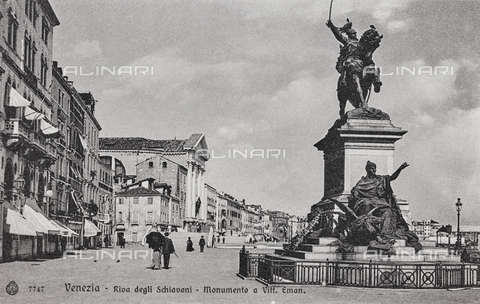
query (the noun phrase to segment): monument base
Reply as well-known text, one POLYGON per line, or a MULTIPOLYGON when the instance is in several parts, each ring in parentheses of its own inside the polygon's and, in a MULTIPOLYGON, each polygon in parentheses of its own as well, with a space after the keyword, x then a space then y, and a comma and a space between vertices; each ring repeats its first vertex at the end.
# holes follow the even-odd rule
POLYGON ((414 247, 407 247, 404 240, 396 240, 391 251, 386 251, 371 249, 367 246, 351 246, 347 248, 341 246, 338 238, 326 237, 314 238, 308 237, 305 242, 299 245, 297 249, 293 251, 289 251, 289 244, 284 244, 284 250, 275 250, 276 255, 286 258, 293 258, 307 260, 351 261, 368 261, 397 262, 453 262, 460 263, 460 256, 451 254, 448 249, 432 246, 432 242, 428 241, 420 241, 423 247, 421 251, 415 252, 414 247))

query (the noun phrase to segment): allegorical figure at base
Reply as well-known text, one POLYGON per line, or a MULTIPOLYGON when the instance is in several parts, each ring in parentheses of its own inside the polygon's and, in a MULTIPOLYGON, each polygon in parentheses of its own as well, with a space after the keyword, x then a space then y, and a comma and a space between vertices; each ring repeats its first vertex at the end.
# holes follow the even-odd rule
POLYGON ((361 178, 351 192, 348 207, 355 213, 347 216, 350 232, 349 241, 356 245, 369 245, 370 248, 377 249, 390 250, 396 239, 402 239, 406 241, 407 246, 415 247, 416 251, 421 250, 421 245, 418 241, 418 237, 414 233, 410 231, 407 224, 402 215, 389 182, 396 180, 402 170, 409 166, 407 163, 403 163, 392 175, 376 175, 376 163, 368 161, 365 168, 368 175, 361 178))

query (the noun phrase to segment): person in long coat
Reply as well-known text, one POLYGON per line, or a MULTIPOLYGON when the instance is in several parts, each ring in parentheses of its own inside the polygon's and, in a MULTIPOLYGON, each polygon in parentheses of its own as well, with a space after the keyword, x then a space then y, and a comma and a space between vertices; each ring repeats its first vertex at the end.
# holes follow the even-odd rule
POLYGON ((192 239, 191 241, 191 237, 188 237, 187 244, 187 246, 186 251, 189 252, 194 251, 192 239))
POLYGON ((151 270, 157 269, 161 269, 161 254, 163 250, 163 248, 165 244, 165 239, 164 235, 160 232, 160 225, 157 225, 157 227, 156 231, 152 230, 146 234, 145 238, 147 243, 149 244, 149 248, 153 248, 153 263, 151 266, 151 270))
POLYGON ((205 244, 206 244, 205 240, 203 236, 202 235, 200 241, 199 239, 200 252, 203 252, 204 250, 205 244))
POLYGON ((169 232, 165 232, 165 242, 163 250, 164 266, 165 269, 169 269, 169 267, 170 255, 175 252, 174 246, 172 240, 167 236, 169 236, 169 232))

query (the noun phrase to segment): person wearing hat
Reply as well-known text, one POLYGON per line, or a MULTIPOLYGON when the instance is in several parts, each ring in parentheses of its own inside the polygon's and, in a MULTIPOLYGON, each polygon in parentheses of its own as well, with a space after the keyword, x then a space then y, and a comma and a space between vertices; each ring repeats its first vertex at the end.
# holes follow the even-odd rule
POLYGON ((155 230, 152 229, 153 225, 152 225, 144 237, 143 244, 148 243, 150 248, 154 249, 152 255, 153 256, 151 268, 152 270, 157 269, 161 269, 161 255, 165 242, 165 238, 161 231, 161 226, 157 225, 155 230))
POLYGON ((200 252, 204 252, 204 248, 206 243, 204 238, 202 234, 200 241, 199 239, 200 252))
POLYGON ((172 240, 167 236, 169 236, 169 232, 168 231, 163 235, 165 235, 164 246, 163 250, 164 266, 165 269, 169 269, 170 255, 175 252, 174 246, 172 240))

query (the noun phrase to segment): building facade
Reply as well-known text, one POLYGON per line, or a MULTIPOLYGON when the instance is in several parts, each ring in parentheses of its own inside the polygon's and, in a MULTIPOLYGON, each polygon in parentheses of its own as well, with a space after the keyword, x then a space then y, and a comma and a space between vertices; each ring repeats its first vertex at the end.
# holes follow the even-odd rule
MULTIPOLYGON (((52 61, 53 28, 59 25, 59 21, 48 1, 21 1, 7 0, 0 3, 0 22, 4 38, 0 40, 0 48, 2 55, 0 66, 0 95, 3 99, 0 118, 1 142, 0 186, 0 224, 2 228, 0 258, 7 254, 11 257, 11 236, 6 222, 9 210, 20 212, 27 201, 41 207, 43 211, 47 210, 45 195, 50 177, 51 166, 56 160, 56 145, 52 137, 59 133, 53 122, 53 106, 51 90, 52 76, 50 72, 52 61)), ((12 236, 15 238, 23 236, 12 236)))
POLYGON ((153 140, 142 138, 100 138, 100 152, 103 158, 109 157, 113 169, 119 182, 123 181, 123 176, 140 176, 136 178, 153 178, 160 183, 166 183, 172 187, 172 195, 179 203, 179 212, 183 229, 190 231, 196 231, 199 224, 206 223, 207 210, 205 186, 205 165, 209 158, 207 151, 208 149, 204 134, 193 134, 186 140, 153 140))
POLYGON ((163 187, 155 188, 154 179, 147 179, 130 185, 120 192, 116 194, 115 201, 115 218, 116 228, 114 234, 114 241, 117 245, 122 237, 127 242, 137 243, 141 242, 147 231, 154 225, 160 225, 164 231, 171 229, 171 222, 176 222, 172 218, 172 212, 179 204, 172 201, 169 195, 165 192, 163 187))

